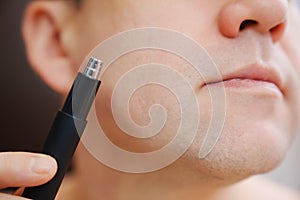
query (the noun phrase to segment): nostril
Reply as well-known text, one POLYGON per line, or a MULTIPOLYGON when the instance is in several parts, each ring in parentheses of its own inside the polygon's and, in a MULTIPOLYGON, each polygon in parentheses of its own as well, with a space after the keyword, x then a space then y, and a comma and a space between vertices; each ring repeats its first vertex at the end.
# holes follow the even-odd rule
POLYGON ((241 24, 239 28, 240 31, 244 30, 245 28, 252 27, 258 24, 258 22, 254 20, 244 20, 241 24))
POLYGON ((276 42, 281 38, 284 33, 286 25, 285 21, 284 23, 281 23, 270 29, 270 32, 272 36, 274 42, 276 42))

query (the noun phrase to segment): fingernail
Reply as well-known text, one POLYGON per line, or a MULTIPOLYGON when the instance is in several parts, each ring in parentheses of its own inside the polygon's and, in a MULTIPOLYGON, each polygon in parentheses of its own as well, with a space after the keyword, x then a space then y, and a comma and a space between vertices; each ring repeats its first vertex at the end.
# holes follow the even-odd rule
POLYGON ((32 172, 39 174, 47 174, 53 169, 55 164, 51 158, 46 156, 41 156, 43 157, 37 157, 32 159, 30 163, 30 168, 32 172))

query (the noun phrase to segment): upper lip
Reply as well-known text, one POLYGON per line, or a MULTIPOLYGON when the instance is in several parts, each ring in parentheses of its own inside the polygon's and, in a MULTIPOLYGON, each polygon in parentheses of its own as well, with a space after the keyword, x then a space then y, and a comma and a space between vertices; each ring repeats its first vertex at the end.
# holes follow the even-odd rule
MULTIPOLYGON (((262 64, 256 63, 254 64, 248 65, 241 68, 239 68, 231 72, 226 73, 222 76, 222 80, 214 81, 213 83, 230 80, 233 79, 250 79, 260 81, 270 82, 274 84, 283 92, 283 84, 282 79, 279 72, 273 67, 266 64, 262 64)), ((212 83, 207 83, 210 84, 212 83)))

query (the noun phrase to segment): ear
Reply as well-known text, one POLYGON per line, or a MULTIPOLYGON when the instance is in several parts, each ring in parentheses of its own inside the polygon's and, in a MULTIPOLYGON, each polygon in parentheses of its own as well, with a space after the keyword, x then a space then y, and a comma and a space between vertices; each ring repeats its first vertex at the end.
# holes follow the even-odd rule
POLYGON ((76 11, 76 7, 72 5, 72 1, 33 1, 28 6, 25 12, 22 30, 28 59, 34 71, 53 89, 61 94, 65 94, 69 89, 73 79, 77 71, 73 64, 73 62, 68 53, 66 46, 63 41, 62 37, 68 24, 76 11))

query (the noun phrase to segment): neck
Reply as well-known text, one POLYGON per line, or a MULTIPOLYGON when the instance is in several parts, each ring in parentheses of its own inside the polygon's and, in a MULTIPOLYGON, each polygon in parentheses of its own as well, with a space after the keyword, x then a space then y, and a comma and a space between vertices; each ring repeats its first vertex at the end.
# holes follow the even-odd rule
POLYGON ((203 176, 198 172, 194 172, 193 170, 181 169, 177 167, 170 166, 164 169, 155 172, 144 174, 129 174, 116 171, 105 166, 88 154, 88 153, 81 145, 76 157, 76 174, 77 172, 80 187, 80 191, 83 191, 84 200, 85 199, 95 200, 100 198, 112 200, 149 200, 157 199, 172 200, 187 199, 191 200, 202 199, 207 200, 216 199, 221 193, 223 194, 227 187, 232 184, 216 178, 203 176))

